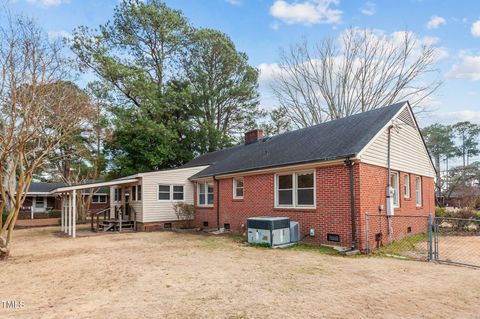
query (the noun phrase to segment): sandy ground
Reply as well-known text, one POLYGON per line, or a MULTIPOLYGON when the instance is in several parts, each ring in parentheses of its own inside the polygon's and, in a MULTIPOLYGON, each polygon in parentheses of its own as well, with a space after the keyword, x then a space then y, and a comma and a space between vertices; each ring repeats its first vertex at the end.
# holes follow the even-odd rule
POLYGON ((439 236, 438 241, 439 259, 442 260, 462 263, 480 266, 480 236, 439 236))
POLYGON ((248 247, 229 238, 167 232, 110 234, 71 239, 58 236, 58 227, 17 230, 12 256, 8 262, 1 264, 0 295, 1 300, 19 300, 25 302, 22 309, 0 309, 0 318, 211 318, 309 318, 480 318, 480 270, 446 265, 373 257, 337 257, 310 251, 278 250, 248 247))

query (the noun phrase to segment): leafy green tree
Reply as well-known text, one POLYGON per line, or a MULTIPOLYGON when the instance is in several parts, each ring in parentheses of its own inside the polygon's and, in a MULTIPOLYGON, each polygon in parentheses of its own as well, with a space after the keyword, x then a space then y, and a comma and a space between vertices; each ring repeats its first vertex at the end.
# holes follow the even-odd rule
POLYGON ((189 160, 192 155, 191 145, 186 137, 187 132, 179 130, 184 127, 180 120, 189 118, 192 109, 185 104, 185 95, 188 90, 185 85, 176 82, 180 72, 179 66, 181 58, 185 53, 191 34, 191 28, 180 11, 170 9, 163 2, 152 0, 124 0, 115 8, 113 21, 100 26, 98 31, 83 27, 75 29, 72 49, 80 61, 83 68, 94 72, 110 91, 106 98, 113 116, 114 133, 106 147, 112 162, 111 168, 114 176, 175 166, 189 160))
POLYGON ((480 154, 480 151, 478 143, 478 138, 480 134, 480 126, 472 123, 468 121, 463 121, 465 122, 460 122, 453 125, 453 129, 455 133, 456 137, 460 138, 460 153, 462 157, 463 161, 463 167, 469 164, 469 158, 476 155, 480 154))
POLYGON ((200 146, 200 152, 214 151, 229 145, 233 142, 232 137, 235 133, 242 132, 255 127, 255 119, 260 113, 258 106, 258 71, 249 65, 247 55, 237 51, 234 44, 228 36, 218 31, 209 29, 201 29, 194 32, 188 54, 183 61, 186 79, 192 88, 192 100, 197 113, 196 122, 202 136, 205 136, 200 146))
POLYGON ((230 39, 215 30, 194 30, 180 11, 171 9, 158 0, 124 0, 115 8, 113 21, 100 26, 97 31, 83 26, 75 30, 71 48, 78 58, 83 69, 93 71, 102 82, 108 93, 103 96, 112 115, 112 123, 115 129, 106 147, 108 156, 112 160, 110 168, 114 176, 178 166, 188 161, 196 154, 221 148, 234 142, 237 131, 253 126, 258 104, 257 83, 258 72, 247 64, 246 54, 237 52, 230 39))

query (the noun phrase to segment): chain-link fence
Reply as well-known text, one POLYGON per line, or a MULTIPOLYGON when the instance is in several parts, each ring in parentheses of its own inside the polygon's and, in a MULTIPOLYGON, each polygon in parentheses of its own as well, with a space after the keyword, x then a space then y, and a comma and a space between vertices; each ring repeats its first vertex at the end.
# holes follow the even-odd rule
POLYGON ((431 253, 431 239, 432 234, 429 230, 429 222, 432 218, 427 215, 396 215, 392 216, 367 214, 365 222, 365 233, 366 249, 367 253, 380 254, 412 259, 428 260, 431 253))
POLYGON ((433 247, 434 254, 433 259, 437 261, 451 263, 467 265, 476 267, 480 267, 480 219, 441 217, 435 218, 433 233, 434 233, 433 247))
POLYGON ((435 217, 423 215, 416 216, 410 215, 397 215, 391 216, 366 214, 365 219, 365 249, 367 253, 391 256, 412 259, 434 261, 480 267, 480 219, 465 218, 435 217))

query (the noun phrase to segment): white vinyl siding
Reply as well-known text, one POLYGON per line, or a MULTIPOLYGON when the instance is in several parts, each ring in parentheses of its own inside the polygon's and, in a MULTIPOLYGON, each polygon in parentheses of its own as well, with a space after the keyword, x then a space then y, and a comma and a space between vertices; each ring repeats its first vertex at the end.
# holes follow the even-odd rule
MULTIPOLYGON (((397 125, 398 129, 391 129, 391 169, 399 171, 408 172, 424 176, 433 177, 436 175, 418 129, 405 122, 407 117, 403 110, 401 119, 394 120, 397 125)), ((373 140, 367 146, 360 154, 360 161, 384 167, 387 167, 388 133, 388 129, 384 129, 382 133, 373 140)), ((408 112, 407 114, 413 122, 411 116, 408 112)))
POLYGON ((422 205, 422 179, 420 176, 416 176, 415 180, 416 198, 416 205, 417 207, 421 207, 422 205))
MULTIPOLYGON (((188 179, 198 172, 206 168, 206 166, 202 166, 200 167, 196 167, 180 169, 176 169, 140 174, 142 182, 142 198, 141 202, 142 206, 140 210, 137 211, 141 217, 136 219, 141 222, 175 221, 177 218, 172 205, 176 202, 173 199, 173 192, 174 186, 183 186, 183 201, 189 204, 193 204, 194 189, 193 183, 188 179), (166 185, 171 186, 172 193, 171 200, 158 200, 158 185, 166 185)), ((176 196, 180 196, 179 188, 177 188, 176 196)))
POLYGON ((304 172, 297 172, 285 174, 279 174, 275 175, 275 207, 280 208, 314 208, 316 205, 316 200, 315 191, 316 187, 315 176, 315 171, 308 171, 304 172))

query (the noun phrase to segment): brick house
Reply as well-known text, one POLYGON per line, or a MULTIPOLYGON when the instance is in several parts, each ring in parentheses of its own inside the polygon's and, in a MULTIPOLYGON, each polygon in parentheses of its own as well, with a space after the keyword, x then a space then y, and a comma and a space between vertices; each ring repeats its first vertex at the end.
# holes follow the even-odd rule
MULTIPOLYGON (((28 219, 45 218, 49 217, 48 211, 59 211, 61 208, 61 204, 60 197, 52 191, 56 189, 67 185, 64 183, 32 182, 27 192, 27 195, 19 213, 19 219, 28 219)), ((90 211, 94 211, 103 208, 109 204, 109 192, 108 188, 99 188, 94 190, 94 194, 92 196, 89 208, 90 211)), ((85 190, 83 196, 89 196, 89 190, 85 190)))
MULTIPOLYGON (((425 216, 434 213, 434 182, 435 170, 420 132, 414 115, 408 101, 271 137, 265 137, 260 129, 245 133, 245 144, 203 155, 186 164, 181 168, 208 166, 189 178, 194 184, 195 223, 200 227, 215 227, 228 229, 245 234, 246 218, 253 216, 285 216, 301 223, 301 236, 319 244, 338 245, 349 248, 364 249, 365 213, 425 216)), ((398 228, 412 226, 404 225, 393 225, 398 228)), ((418 233, 425 229, 413 229, 418 233)))

